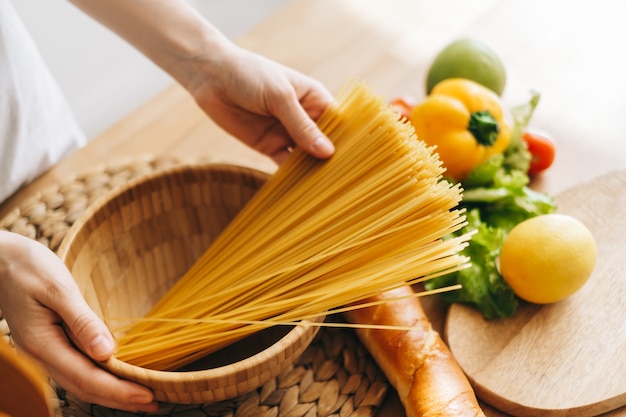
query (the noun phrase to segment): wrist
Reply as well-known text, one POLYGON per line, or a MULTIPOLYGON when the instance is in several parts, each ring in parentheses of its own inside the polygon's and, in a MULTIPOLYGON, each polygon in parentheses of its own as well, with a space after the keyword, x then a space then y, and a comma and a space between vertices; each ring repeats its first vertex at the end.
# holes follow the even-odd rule
POLYGON ((23 254, 21 253, 23 246, 21 236, 11 232, 0 230, 0 310, 5 304, 4 295, 9 296, 11 286, 10 282, 15 273, 17 267, 17 263, 23 254))
POLYGON ((206 23, 203 30, 195 36, 190 36, 185 39, 180 39, 168 55, 171 59, 161 67, 167 72, 180 84, 187 90, 192 91, 197 80, 217 76, 225 63, 232 59, 239 47, 234 44, 221 33, 206 23))
POLYGON ((11 260, 14 256, 13 257, 14 248, 19 242, 15 234, 7 231, 0 230, 0 277, 5 277, 10 271, 12 263, 11 260))
POLYGON ((0 230, 0 277, 5 278, 9 276, 19 263, 24 262, 25 258, 31 255, 30 244, 35 243, 28 238, 19 234, 3 230, 0 230))

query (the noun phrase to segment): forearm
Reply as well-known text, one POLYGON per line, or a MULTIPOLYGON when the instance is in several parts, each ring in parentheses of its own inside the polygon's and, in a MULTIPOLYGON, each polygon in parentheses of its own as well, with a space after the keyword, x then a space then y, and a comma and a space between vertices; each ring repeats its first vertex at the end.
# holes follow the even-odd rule
POLYGON ((186 88, 193 79, 197 65, 205 65, 209 61, 220 61, 235 47, 223 34, 209 23, 191 6, 183 0, 108 0, 104 1, 84 0, 69 0, 76 6, 114 32, 131 44, 186 88))
POLYGON ((236 46, 183 0, 70 0, 78 7, 127 41, 168 73, 186 89, 205 113, 227 132, 246 144, 280 162, 287 158, 292 147, 298 145, 317 158, 329 158, 334 150, 333 145, 319 129, 315 122, 332 101, 332 96, 319 82, 292 69, 236 46))

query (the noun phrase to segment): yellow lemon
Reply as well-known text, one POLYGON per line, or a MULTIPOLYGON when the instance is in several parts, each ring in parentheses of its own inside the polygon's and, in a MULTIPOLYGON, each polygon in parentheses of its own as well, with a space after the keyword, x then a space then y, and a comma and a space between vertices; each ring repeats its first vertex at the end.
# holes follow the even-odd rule
POLYGON ((574 217, 562 214, 547 214, 531 218, 520 223, 511 230, 503 243, 499 258, 499 266, 502 277, 519 297, 532 303, 541 304, 557 302, 573 294, 585 284, 591 275, 596 263, 597 249, 593 235, 585 225, 574 217))

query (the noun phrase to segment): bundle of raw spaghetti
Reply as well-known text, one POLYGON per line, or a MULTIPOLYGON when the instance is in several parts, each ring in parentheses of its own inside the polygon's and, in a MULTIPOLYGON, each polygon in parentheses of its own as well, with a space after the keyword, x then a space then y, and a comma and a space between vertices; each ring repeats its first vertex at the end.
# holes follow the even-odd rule
POLYGON ((349 83, 338 96, 336 104, 317 121, 320 128, 335 143, 336 153, 327 161, 318 160, 296 149, 192 267, 153 308, 146 317, 135 322, 118 341, 117 359, 139 366, 163 370, 175 369, 263 328, 280 323, 287 324, 327 314, 330 310, 351 304, 370 296, 466 266, 466 260, 458 254, 469 238, 441 239, 464 226, 464 215, 455 209, 461 198, 460 188, 442 180, 443 169, 437 155, 415 136, 413 129, 380 97, 361 84, 349 83))

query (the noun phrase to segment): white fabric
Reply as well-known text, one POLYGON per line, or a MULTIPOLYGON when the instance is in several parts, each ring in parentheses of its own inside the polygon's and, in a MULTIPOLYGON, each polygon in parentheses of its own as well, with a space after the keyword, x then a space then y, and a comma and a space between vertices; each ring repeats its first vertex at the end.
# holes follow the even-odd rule
POLYGON ((67 102, 40 55, 36 47, 12 6, 9 0, 0 0, 0 202, 4 201, 21 186, 31 181, 64 157, 87 142, 70 110, 67 102))

